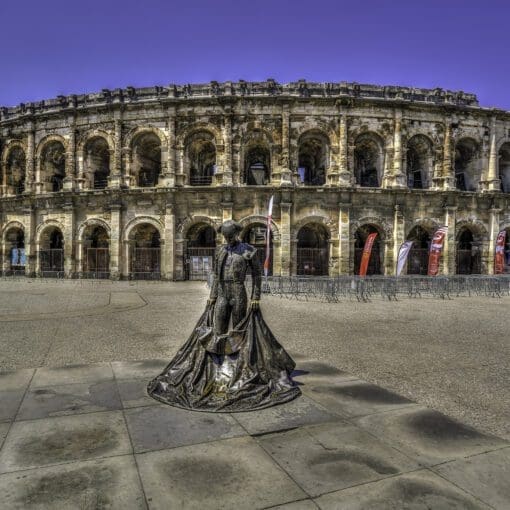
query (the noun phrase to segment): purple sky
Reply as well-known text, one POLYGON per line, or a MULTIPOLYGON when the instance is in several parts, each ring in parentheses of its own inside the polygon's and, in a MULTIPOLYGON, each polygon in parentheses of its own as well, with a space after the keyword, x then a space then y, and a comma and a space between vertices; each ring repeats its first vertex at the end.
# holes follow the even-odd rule
POLYGON ((282 83, 303 78, 312 81, 353 81, 386 85, 392 84, 422 87, 439 87, 477 93, 481 106, 495 106, 510 110, 510 0, 424 0, 420 1, 348 0, 181 0, 177 2, 170 0, 43 0, 0 0, 0 105, 7 106, 67 94, 99 91, 104 88, 234 80, 264 80, 271 77, 282 83))

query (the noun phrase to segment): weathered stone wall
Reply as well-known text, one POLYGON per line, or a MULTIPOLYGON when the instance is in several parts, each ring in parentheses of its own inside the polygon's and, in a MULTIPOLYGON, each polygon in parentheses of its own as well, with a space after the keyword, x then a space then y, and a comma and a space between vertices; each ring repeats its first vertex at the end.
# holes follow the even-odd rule
POLYGON ((60 229, 64 239, 65 272, 69 277, 83 271, 83 236, 88 226, 101 225, 108 231, 111 277, 128 277, 133 228, 149 223, 160 233, 162 279, 184 279, 188 235, 197 223, 216 227, 230 217, 246 226, 264 221, 269 197, 274 194, 273 225, 273 274, 296 274, 298 230, 308 224, 323 225, 329 236, 329 275, 350 274, 354 271, 355 231, 366 224, 378 229, 384 274, 394 274, 398 249, 414 226, 420 225, 430 232, 442 224, 449 227, 442 264, 443 273, 454 274, 459 230, 468 226, 481 253, 482 273, 492 272, 495 237, 500 229, 510 227, 510 194, 501 191, 498 158, 502 146, 510 141, 510 112, 480 108, 474 95, 458 92, 345 84, 315 84, 302 81, 282 86, 271 80, 260 83, 234 83, 113 90, 0 109, 0 230, 2 234, 2 269, 9 269, 9 246, 5 237, 13 227, 24 231, 28 274, 40 272, 41 237, 49 226, 60 229), (160 174, 153 187, 137 187, 133 175, 140 136, 152 132, 159 141, 160 174), (302 184, 298 170, 303 139, 322 140, 327 162, 324 179, 319 185, 302 184), (215 145, 216 167, 209 184, 191 185, 191 144, 198 136, 215 145), (105 189, 91 189, 86 176, 91 140, 103 138, 108 146, 108 181, 105 189), (270 174, 265 185, 246 185, 247 158, 252 148, 267 151, 270 174), (55 183, 44 155, 49 144, 58 142, 63 145, 66 173, 59 191, 48 191, 55 183), (380 186, 360 186, 356 164, 364 147, 373 147, 380 186), (408 150, 417 140, 424 153, 421 160, 427 189, 408 188, 408 150), (468 184, 475 182, 474 191, 458 190, 456 185, 460 141, 473 150, 465 171, 468 184), (15 148, 22 149, 25 174, 20 184, 12 155, 15 148))

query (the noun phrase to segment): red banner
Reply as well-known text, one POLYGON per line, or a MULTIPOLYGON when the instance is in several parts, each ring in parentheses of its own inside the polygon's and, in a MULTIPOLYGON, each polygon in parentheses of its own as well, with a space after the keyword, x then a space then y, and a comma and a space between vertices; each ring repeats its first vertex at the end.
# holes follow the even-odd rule
POLYGON ((494 267, 494 274, 500 274, 504 273, 505 269, 505 253, 504 253, 506 238, 506 229, 499 232, 496 242, 495 250, 494 267))
POLYGON ((368 236, 365 242, 360 267, 359 276, 366 276, 367 271, 370 258, 373 245, 376 238, 378 234, 376 233, 372 233, 368 235, 368 236))
POLYGON ((444 241, 447 231, 447 226, 438 229, 434 234, 430 248, 429 254, 428 269, 428 276, 436 276, 439 271, 439 263, 440 257, 442 250, 444 241))

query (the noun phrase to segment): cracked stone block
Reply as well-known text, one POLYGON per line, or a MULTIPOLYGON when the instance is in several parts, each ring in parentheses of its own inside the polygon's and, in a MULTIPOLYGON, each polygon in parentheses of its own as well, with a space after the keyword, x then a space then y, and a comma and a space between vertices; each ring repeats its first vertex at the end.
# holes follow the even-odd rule
POLYGON ((74 384, 31 389, 25 396, 17 418, 19 420, 29 420, 50 417, 121 409, 121 404, 116 385, 114 381, 106 381, 96 383, 74 384))
POLYGON ((154 399, 147 394, 147 379, 134 379, 132 380, 117 380, 117 384, 122 404, 125 409, 153 405, 160 405, 160 402, 154 399))
POLYGON ((356 424, 425 465, 432 465, 502 447, 509 444, 498 437, 487 435, 429 408, 417 406, 412 406, 401 409, 367 416, 355 420, 356 424))
POLYGON ((254 435, 267 433, 294 428, 305 425, 309 425, 340 420, 338 416, 327 411, 324 407, 305 396, 301 396, 290 402, 255 412, 235 413, 234 417, 250 434, 254 435))
POLYGON ((216 508, 237 510, 241 508, 260 509, 308 497, 286 473, 279 468, 256 443, 252 438, 242 437, 173 449, 136 455, 142 481, 149 504, 154 508, 166 508, 170 507, 192 509, 216 508))
POLYGON ((18 391, 25 390, 30 382, 34 373, 34 369, 21 369, 21 370, 2 372, 0 372, 0 391, 18 391))
POLYGON ((463 510, 490 510, 488 507, 465 492, 427 470, 423 470, 335 492, 324 495, 315 500, 321 510, 336 510, 345 508, 351 510, 364 510, 368 509, 387 510, 401 509, 412 510, 434 509, 463 510))
POLYGON ((105 459, 77 462, 14 473, 0 475, 0 491, 4 508, 15 509, 28 509, 47 510, 59 508, 78 508, 82 509, 103 508, 131 510, 141 510, 147 508, 133 456, 123 456, 105 459))
POLYGON ((302 428, 286 432, 269 435, 259 438, 260 445, 276 460, 307 493, 313 496, 410 471, 419 467, 417 463, 358 428, 348 424, 334 423, 302 428))
POLYGON ((359 380, 351 381, 336 383, 332 382, 319 384, 311 384, 306 386, 303 391, 312 398, 322 404, 330 410, 349 416, 357 417, 415 404, 413 402, 404 397, 379 386, 375 385, 359 380))
POLYGON ((17 413, 22 400, 26 390, 17 390, 15 391, 0 391, 0 422, 10 421, 14 420, 17 413))
POLYGON ((150 359, 152 360, 128 361, 117 361, 111 363, 112 368, 115 375, 116 379, 132 379, 143 378, 147 380, 147 383, 161 373, 168 364, 170 360, 160 359, 150 359))
POLYGON ((135 452, 139 452, 176 447, 245 435, 247 434, 229 414, 220 414, 191 411, 164 405, 130 409, 125 411, 129 431, 135 452))
POLYGON ((436 466, 433 470, 463 489, 474 494, 497 510, 507 510, 510 506, 510 447, 499 450, 482 454, 436 466))
POLYGON ((31 384, 31 389, 49 386, 54 386, 77 383, 91 383, 104 381, 113 379, 113 373, 109 363, 99 363, 95 364, 85 364, 69 365, 61 367, 43 367, 37 369, 31 384))
POLYGON ((50 418, 28 421, 14 422, 0 453, 0 469, 1 473, 67 462, 112 456, 133 453, 122 411, 114 411, 50 418))

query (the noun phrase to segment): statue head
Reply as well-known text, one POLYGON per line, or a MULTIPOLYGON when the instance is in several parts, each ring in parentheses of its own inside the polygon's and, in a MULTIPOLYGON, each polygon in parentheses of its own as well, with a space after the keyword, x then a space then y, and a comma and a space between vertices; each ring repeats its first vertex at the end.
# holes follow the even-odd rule
POLYGON ((242 229, 242 225, 237 222, 232 220, 227 220, 218 228, 218 232, 223 235, 227 243, 232 243, 236 240, 239 233, 242 229))

